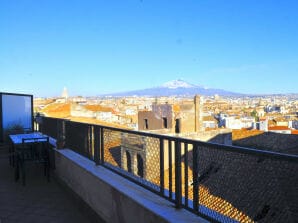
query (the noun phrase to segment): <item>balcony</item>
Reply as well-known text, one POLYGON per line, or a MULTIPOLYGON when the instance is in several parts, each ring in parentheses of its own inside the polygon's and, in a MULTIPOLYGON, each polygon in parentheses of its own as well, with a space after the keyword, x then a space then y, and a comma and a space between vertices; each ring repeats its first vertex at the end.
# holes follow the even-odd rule
MULTIPOLYGON (((19 110, 28 108, 23 123, 51 137, 50 141, 53 147, 51 151, 51 182, 48 183, 34 166, 29 167, 28 184, 24 187, 13 180, 13 168, 1 159, 1 191, 0 222, 12 222, 20 220, 31 222, 58 222, 173 222, 294 222, 298 217, 298 192, 297 188, 298 182, 298 152, 293 149, 291 154, 210 143, 178 137, 134 131, 98 125, 75 122, 69 120, 45 117, 38 117, 33 123, 31 106, 24 106, 20 103, 14 103, 19 105, 19 110)), ((12 113, 10 103, 2 104, 7 107, 2 117, 9 117, 13 114, 18 118, 20 112, 12 113)), ((6 94, 8 99, 14 99, 29 96, 6 94)), ((6 136, 5 131, 1 130, 1 137, 6 136)), ((31 101, 30 96, 27 105, 31 101)))
POLYGON ((81 123, 61 119, 42 117, 37 127, 42 132, 52 137, 53 145, 57 139, 63 148, 54 149, 56 169, 52 172, 60 179, 97 213, 101 218, 108 222, 150 222, 153 218, 155 222, 202 222, 206 221, 231 222, 294 222, 297 217, 298 192, 297 188, 298 182, 298 156, 268 151, 209 143, 169 136, 126 130, 104 126, 81 123))

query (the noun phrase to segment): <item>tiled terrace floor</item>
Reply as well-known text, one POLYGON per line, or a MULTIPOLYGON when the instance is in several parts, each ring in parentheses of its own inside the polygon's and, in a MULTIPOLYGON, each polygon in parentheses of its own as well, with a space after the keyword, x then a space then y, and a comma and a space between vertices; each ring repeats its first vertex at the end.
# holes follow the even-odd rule
POLYGON ((22 186, 21 182, 14 182, 14 169, 9 166, 7 159, 0 158, 0 223, 15 223, 19 222, 26 223, 42 222, 43 223, 60 223, 69 222, 73 223, 86 222, 90 222, 88 218, 79 210, 69 192, 59 184, 52 177, 50 182, 47 182, 46 177, 43 176, 42 166, 33 164, 33 165, 28 166, 26 186, 22 186))

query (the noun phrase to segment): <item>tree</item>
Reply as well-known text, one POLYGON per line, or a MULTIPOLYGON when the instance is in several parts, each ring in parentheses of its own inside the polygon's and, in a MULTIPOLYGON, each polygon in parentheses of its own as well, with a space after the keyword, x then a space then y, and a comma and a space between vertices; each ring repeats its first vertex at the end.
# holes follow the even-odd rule
POLYGON ((256 119, 255 120, 255 121, 259 121, 259 119, 257 111, 255 109, 249 114, 256 119))

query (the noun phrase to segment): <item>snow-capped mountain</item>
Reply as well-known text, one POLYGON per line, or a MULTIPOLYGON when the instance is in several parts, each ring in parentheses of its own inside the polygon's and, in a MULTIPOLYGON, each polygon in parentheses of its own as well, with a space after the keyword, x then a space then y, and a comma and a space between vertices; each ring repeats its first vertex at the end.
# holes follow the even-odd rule
POLYGON ((148 88, 149 89, 136 90, 127 92, 123 92, 119 93, 109 94, 111 96, 193 96, 197 94, 202 95, 211 96, 216 94, 224 96, 232 96, 241 95, 243 94, 228 91, 220 89, 216 89, 199 86, 200 85, 191 84, 183 80, 179 79, 167 82, 158 87, 148 88))
POLYGON ((170 89, 183 88, 190 88, 197 87, 196 85, 190 84, 185 81, 181 80, 183 79, 177 79, 179 80, 175 80, 164 83, 161 87, 170 88, 170 89))

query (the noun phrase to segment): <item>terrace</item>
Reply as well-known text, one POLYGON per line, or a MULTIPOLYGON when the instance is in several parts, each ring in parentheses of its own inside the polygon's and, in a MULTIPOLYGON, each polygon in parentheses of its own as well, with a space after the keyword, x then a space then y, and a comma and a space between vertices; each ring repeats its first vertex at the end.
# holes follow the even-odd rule
POLYGON ((80 223, 81 222, 94 222, 91 214, 82 210, 84 210, 73 194, 57 181, 57 179, 52 179, 49 183, 45 180, 40 171, 32 166, 28 170, 28 183, 25 187, 21 184, 14 181, 14 169, 9 166, 8 159, 0 159, 0 205, 0 222, 5 223, 26 222, 30 223, 35 222, 42 222, 46 223, 55 222, 59 223, 68 222, 80 223))
MULTIPOLYGON (((75 122, 63 119, 44 117, 40 117, 34 125, 35 129, 51 137, 52 151, 52 166, 51 175, 53 182, 48 183, 42 178, 44 184, 34 187, 33 181, 35 174, 28 177, 28 183, 23 190, 31 190, 50 187, 57 181, 73 195, 78 202, 92 217, 91 221, 116 222, 253 222, 294 222, 298 217, 298 173, 298 156, 268 151, 210 143, 170 136, 127 130, 105 126, 75 122)), ((3 188, 14 188, 23 186, 9 182, 3 188)), ((3 179, 12 181, 11 176, 3 174, 3 179)), ((7 197, 6 206, 11 202, 11 196, 7 197)), ((8 164, 6 174, 12 171, 8 164)), ((69 209, 76 210, 73 206, 66 204, 69 209)), ((54 192, 50 191, 45 193, 51 196, 54 192)), ((23 200, 30 202, 30 197, 23 200)), ((41 205, 46 203, 41 198, 41 205)))

